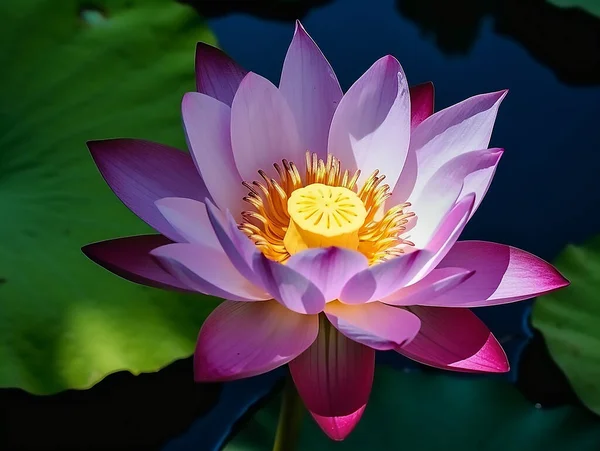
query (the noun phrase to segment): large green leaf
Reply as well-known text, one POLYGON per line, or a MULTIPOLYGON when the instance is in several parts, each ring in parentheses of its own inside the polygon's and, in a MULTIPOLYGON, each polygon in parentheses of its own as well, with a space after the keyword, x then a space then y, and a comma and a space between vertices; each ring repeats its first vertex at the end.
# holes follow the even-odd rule
POLYGON ((600 2, 597 0, 549 0, 549 2, 557 6, 565 8, 579 8, 592 14, 600 17, 600 2))
MULTIPOLYGON (((595 451, 600 449, 600 421, 581 408, 567 407, 550 410, 537 409, 512 386, 503 382, 480 379, 450 377, 442 374, 406 373, 378 366, 371 399, 361 422, 344 442, 338 443, 330 441, 306 414, 298 451, 390 449, 428 451, 450 450, 471 451, 595 451)), ((228 451, 255 451, 267 449, 272 445, 277 418, 278 400, 274 400, 259 412, 224 449, 228 451)))
POLYGON ((123 369, 136 373, 152 371, 191 353, 200 324, 217 301, 207 298, 184 296, 138 286, 115 277, 87 260, 79 250, 82 245, 102 239, 147 232, 148 228, 116 199, 99 175, 86 148, 85 140, 123 136, 141 137, 183 147, 184 141, 180 125, 180 101, 183 93, 194 89, 194 51, 196 41, 214 42, 214 38, 190 7, 166 0, 107 0, 87 3, 83 10, 78 0, 3 0, 0 4, 0 46, 0 109, 0 387, 18 386, 34 393, 52 393, 68 388, 87 388, 111 372, 123 369))
POLYGON ((540 329, 547 343, 551 355, 565 373, 577 394, 585 405, 600 415, 600 237, 597 237, 581 247, 568 246, 556 260, 555 265, 571 283, 569 287, 546 296, 537 300, 534 306, 532 320, 534 327, 540 329))

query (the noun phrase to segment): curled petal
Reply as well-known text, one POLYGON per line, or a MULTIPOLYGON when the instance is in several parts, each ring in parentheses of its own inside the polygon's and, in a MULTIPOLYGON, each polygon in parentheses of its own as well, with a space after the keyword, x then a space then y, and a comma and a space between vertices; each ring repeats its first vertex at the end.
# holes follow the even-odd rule
POLYGON ((421 329, 415 338, 408 344, 396 349, 399 353, 418 362, 431 366, 443 369, 464 372, 501 373, 509 371, 509 363, 503 349, 494 336, 477 316, 467 309, 451 309, 431 307, 410 307, 411 311, 421 319, 421 329))
POLYGON ((298 391, 306 406, 318 423, 331 438, 341 440, 347 436, 358 422, 370 395, 373 381, 375 358, 375 351, 367 346, 352 341, 340 333, 321 316, 319 332, 316 340, 308 349, 289 364, 290 371, 298 391))
POLYGON ((301 315, 292 312, 273 300, 256 303, 245 303, 226 301, 219 305, 207 318, 200 331, 194 356, 194 373, 196 382, 226 381, 263 374, 289 362, 310 347, 317 336, 319 324, 317 315, 301 315))
POLYGON ((372 266, 356 274, 347 282, 342 291, 340 299, 344 304, 361 304, 378 300, 385 297, 406 285, 413 273, 412 268, 415 262, 422 260, 421 266, 425 265, 429 255, 421 256, 422 252, 418 250, 408 254, 404 254, 387 261, 372 266))
POLYGON ((325 305, 325 298, 317 286, 309 279, 293 269, 278 262, 271 261, 262 254, 259 254, 255 259, 253 267, 261 280, 262 284, 272 297, 291 310, 299 313, 310 314, 315 314, 321 312, 325 305))
POLYGON ((336 301, 328 304, 325 309, 325 313, 332 325, 348 338, 377 350, 390 350, 410 342, 418 332, 420 327, 420 322, 417 316, 405 309, 390 306, 377 302, 361 305, 346 305, 336 301))
POLYGON ((287 261, 286 265, 298 272, 314 283, 324 295, 326 301, 330 301, 339 297, 342 289, 350 278, 360 271, 368 268, 368 260, 363 254, 347 249, 335 247, 323 248, 308 249, 294 255, 287 261))

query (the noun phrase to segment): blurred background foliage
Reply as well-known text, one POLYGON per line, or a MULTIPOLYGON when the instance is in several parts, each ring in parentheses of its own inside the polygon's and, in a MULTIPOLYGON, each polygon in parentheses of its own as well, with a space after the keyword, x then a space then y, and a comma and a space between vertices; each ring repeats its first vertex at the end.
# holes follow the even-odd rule
POLYGON ((600 450, 600 397, 600 240, 588 238, 600 233, 600 191, 595 184, 600 166, 600 137, 596 124, 600 106, 600 20, 596 0, 388 0, 366 4, 360 0, 269 1, 137 0, 5 0, 0 3, 0 68, 0 388, 0 450, 202 449, 253 450, 270 448, 278 406, 277 395, 285 370, 228 384, 193 384, 190 356, 200 324, 218 301, 168 293, 127 283, 89 262, 78 249, 96 240, 147 232, 147 228, 120 204, 103 182, 85 147, 86 140, 125 136, 143 138, 185 148, 179 112, 182 93, 194 89, 193 53, 196 41, 217 44, 247 68, 276 81, 293 29, 293 21, 299 17, 333 64, 344 90, 376 59, 389 52, 400 59, 412 84, 432 80, 436 85, 436 110, 475 94, 509 87, 511 91, 500 112, 492 143, 507 150, 488 196, 462 238, 507 242, 554 261, 574 285, 541 300, 475 311, 492 329, 508 351, 513 371, 506 377, 486 378, 443 373, 416 365, 389 353, 380 353, 373 399, 356 431, 343 444, 332 444, 307 418, 300 449, 382 449, 399 446, 427 450, 600 450))
POLYGON ((193 348, 199 325, 217 302, 145 288, 120 280, 86 259, 79 250, 85 244, 103 239, 146 232, 150 229, 120 204, 101 178, 85 146, 86 140, 123 136, 144 137, 174 145, 185 145, 180 126, 179 102, 184 92, 194 88, 193 53, 197 40, 216 41, 204 22, 186 6, 161 0, 129 1, 108 0, 82 6, 79 1, 19 0, 0 3, 0 40, 7 48, 0 56, 2 66, 0 141, 2 160, 0 168, 0 234, 3 238, 0 247, 0 387, 19 387, 36 394, 55 393, 68 388, 89 388, 108 374, 123 369, 135 373, 155 371, 176 359, 188 356, 193 348))

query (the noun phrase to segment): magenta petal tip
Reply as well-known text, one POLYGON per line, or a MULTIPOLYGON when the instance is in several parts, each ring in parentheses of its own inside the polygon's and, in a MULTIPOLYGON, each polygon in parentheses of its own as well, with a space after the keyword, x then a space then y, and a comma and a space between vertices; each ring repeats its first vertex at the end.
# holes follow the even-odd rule
POLYGON ((335 441, 343 441, 354 429, 360 420, 366 407, 366 404, 351 414, 345 416, 335 417, 330 417, 320 416, 312 412, 311 413, 312 416, 324 433, 331 439, 335 441))

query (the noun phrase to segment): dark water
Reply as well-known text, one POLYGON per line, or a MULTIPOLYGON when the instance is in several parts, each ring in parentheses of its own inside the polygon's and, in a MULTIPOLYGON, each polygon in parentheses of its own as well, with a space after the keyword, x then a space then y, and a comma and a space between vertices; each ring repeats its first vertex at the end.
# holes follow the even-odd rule
MULTIPOLYGON (((539 0, 465 1, 322 0, 317 2, 281 2, 285 7, 265 6, 267 2, 238 2, 234 8, 229 2, 196 2, 196 8, 208 16, 222 48, 244 66, 278 83, 281 65, 293 33, 293 19, 299 17, 332 64, 345 90, 378 58, 389 53, 399 58, 411 84, 432 80, 436 88, 436 109, 441 109, 475 94, 507 88, 511 91, 500 109, 491 145, 507 149, 486 198, 461 238, 489 240, 518 246, 551 261, 567 243, 580 243, 600 231, 600 190, 598 186, 600 171, 600 20, 581 12, 561 10, 539 0)), ((216 385, 199 387, 191 382, 189 362, 179 362, 155 375, 112 375, 87 392, 43 399, 26 398, 37 414, 13 420, 13 424, 39 424, 51 416, 71 426, 61 444, 40 436, 41 449, 165 449, 171 451, 208 448, 221 442, 229 433, 233 417, 238 418, 279 379, 277 374, 225 385, 221 403, 208 414, 200 404, 205 403, 209 409, 221 390, 216 385), (94 413, 114 410, 114 418, 94 413)), ((575 402, 563 377, 543 352, 543 344, 538 338, 523 352, 518 384, 532 400, 550 404, 575 402)), ((482 315, 509 349, 514 366, 528 337, 527 317, 528 303, 490 309, 482 315)), ((17 394, 11 399, 22 402, 25 395, 17 394)))

